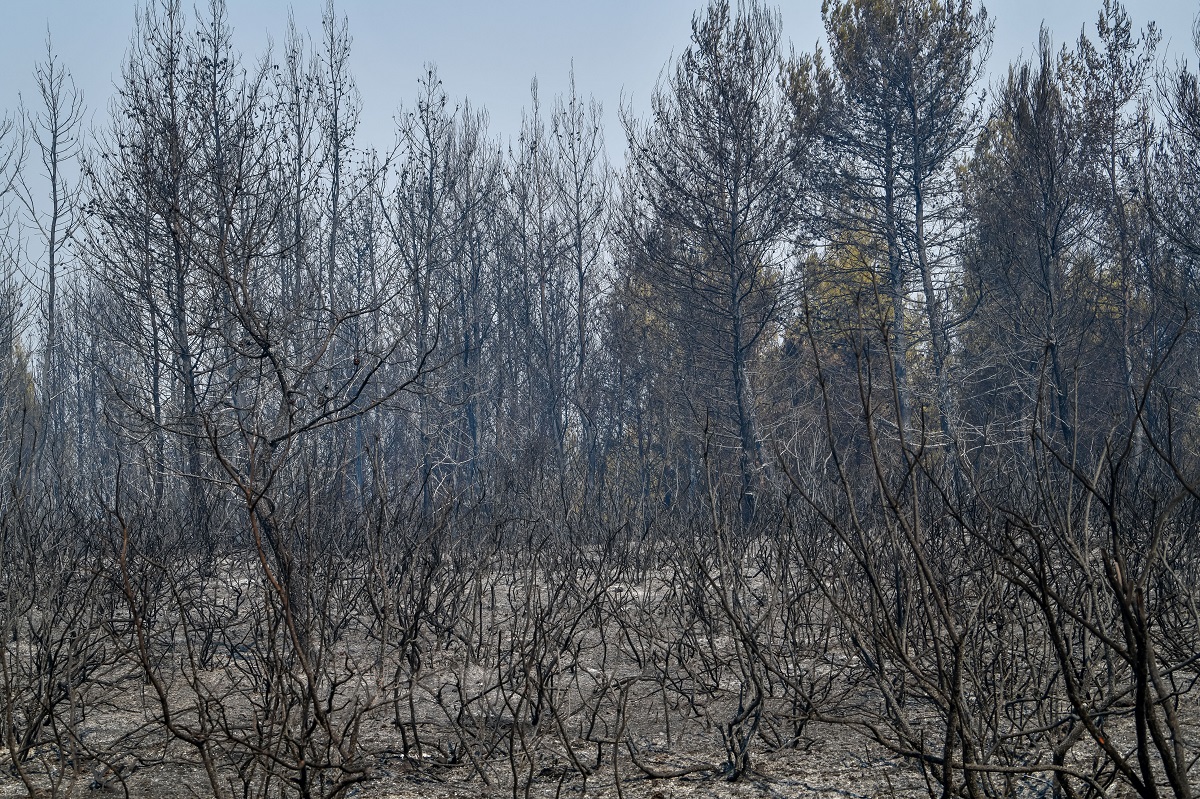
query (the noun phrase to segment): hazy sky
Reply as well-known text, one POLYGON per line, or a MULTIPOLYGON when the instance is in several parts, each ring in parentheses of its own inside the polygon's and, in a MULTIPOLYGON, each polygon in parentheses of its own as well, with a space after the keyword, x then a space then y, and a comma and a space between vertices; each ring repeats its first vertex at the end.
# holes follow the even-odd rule
MULTIPOLYGON (((507 139, 516 135, 532 76, 538 76, 543 103, 564 90, 573 58, 578 89, 603 102, 611 152, 615 157, 623 147, 616 113, 623 93, 639 111, 645 109, 656 79, 670 56, 687 45, 691 16, 702 0, 340 0, 336 7, 348 16, 353 37, 353 68, 364 102, 360 143, 384 147, 391 143, 395 110, 415 96, 417 78, 426 62, 436 63, 449 95, 489 108, 492 132, 507 139)), ((32 99, 32 65, 43 56, 47 28, 57 50, 74 75, 97 122, 103 122, 131 31, 136 3, 131 0, 0 0, 5 7, 0 34, 0 109, 15 110, 19 92, 32 99)), ((991 68, 995 74, 1022 51, 1030 52, 1044 18, 1058 42, 1075 40, 1085 22, 1091 28, 1100 0, 997 0, 986 5, 996 23, 991 68)), ((269 40, 282 42, 289 8, 293 9, 299 28, 318 33, 323 0, 227 0, 238 48, 247 54, 260 54, 269 40)), ((1196 59, 1190 40, 1191 21, 1200 8, 1198 0, 1152 0, 1127 3, 1136 24, 1157 20, 1172 58, 1196 59)), ((821 36, 820 0, 784 0, 780 3, 786 36, 798 50, 809 50, 821 36)))

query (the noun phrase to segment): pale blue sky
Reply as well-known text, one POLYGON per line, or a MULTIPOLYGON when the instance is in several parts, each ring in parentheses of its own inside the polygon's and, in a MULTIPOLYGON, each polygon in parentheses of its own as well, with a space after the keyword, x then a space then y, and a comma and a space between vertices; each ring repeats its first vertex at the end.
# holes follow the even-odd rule
MULTIPOLYGON (((338 9, 348 15, 353 38, 353 67, 364 101, 361 144, 389 145, 397 106, 412 99, 423 63, 436 62, 449 94, 489 108, 492 132, 508 139, 518 131, 522 106, 528 103, 530 78, 537 74, 544 103, 564 89, 573 58, 579 89, 604 103, 611 154, 618 159, 623 143, 616 113, 623 92, 643 111, 663 64, 687 43, 690 17, 704 0, 442 0, 339 0, 338 9)), ((33 63, 43 56, 45 31, 49 25, 58 51, 84 91, 90 109, 102 119, 129 39, 135 7, 133 0, 0 0, 4 8, 0 33, 0 109, 15 110, 19 91, 31 96, 33 63)), ((1076 40, 1083 24, 1092 25, 1100 0, 997 0, 986 5, 996 24, 991 69, 997 73, 1022 50, 1031 50, 1043 17, 1059 42, 1076 40)), ((247 54, 260 53, 270 37, 282 42, 289 7, 294 9, 299 27, 318 32, 323 0, 227 0, 238 47, 247 54)), ((1173 56, 1197 60, 1190 41, 1190 23, 1200 7, 1198 0, 1153 0, 1126 3, 1136 24, 1157 19, 1173 56)), ((809 50, 821 36, 820 0, 782 0, 785 35, 798 50, 809 50)))

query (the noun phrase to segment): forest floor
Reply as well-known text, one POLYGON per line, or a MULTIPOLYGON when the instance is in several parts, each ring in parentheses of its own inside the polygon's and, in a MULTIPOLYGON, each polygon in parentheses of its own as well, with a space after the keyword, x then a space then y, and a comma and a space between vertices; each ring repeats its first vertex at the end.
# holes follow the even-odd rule
MULTIPOLYGON (((898 761, 847 730, 835 725, 813 725, 810 739, 796 749, 756 754, 751 773, 734 783, 710 771, 671 778, 651 778, 642 774, 624 750, 618 764, 621 773, 620 786, 614 781, 610 754, 601 770, 586 778, 562 768, 546 768, 533 776, 523 773, 514 781, 511 771, 490 768, 488 784, 470 767, 429 767, 416 771, 405 768, 401 758, 383 758, 371 771, 371 778, 349 789, 344 796, 360 799, 501 799, 508 797, 592 799, 682 799, 689 796, 716 799, 800 799, 806 797, 842 797, 846 799, 873 799, 877 797, 919 797, 928 795, 920 775, 909 765, 898 761)), ((121 775, 99 764, 63 782, 59 795, 92 796, 128 796, 134 799, 177 799, 212 796, 203 771, 176 763, 134 767, 129 760, 116 766, 121 775)), ((695 762, 716 752, 674 752, 668 758, 643 760, 655 767, 667 769, 695 762)), ((9 773, 0 775, 0 798, 28 796, 22 782, 9 773)))
MULTIPOLYGON (((345 610, 320 617, 343 630, 307 677, 277 624, 279 617, 243 572, 230 572, 208 593, 164 592, 149 680, 121 615, 54 639, 92 660, 87 681, 61 698, 19 774, 12 764, 13 741, 0 741, 0 799, 30 795, 25 778, 47 797, 78 796, 179 799, 215 795, 196 748, 205 744, 224 797, 290 797, 280 775, 320 783, 313 770, 323 759, 328 780, 363 775, 340 793, 316 783, 312 795, 367 799, 609 799, 874 797, 921 797, 939 793, 914 762, 895 757, 847 725, 807 720, 781 686, 803 682, 814 697, 825 683, 840 711, 868 718, 882 705, 863 680, 835 679, 859 668, 845 651, 808 647, 764 676, 719 621, 720 597, 685 606, 677 592, 684 581, 656 571, 640 585, 586 578, 575 593, 559 593, 533 574, 461 581, 455 589, 438 580, 375 601, 379 619, 366 619, 360 601, 328 604, 345 610), (738 781, 727 780, 721 766, 730 759, 728 740, 752 685, 758 685, 760 726, 750 733, 750 768, 738 781), (460 599, 452 630, 440 624, 430 592, 460 599), (313 722, 313 696, 328 705, 326 726, 313 722), (404 640, 406 619, 427 619, 423 631, 404 640), (421 612, 405 610, 419 599, 421 612)), ((11 685, 6 714, 29 719, 51 687, 32 644, 15 636, 7 651, 3 685, 11 685)), ((937 741, 937 720, 913 697, 906 722, 925 741, 937 741)), ((1012 782, 1013 796, 1045 795, 1049 782, 1042 773, 1012 782)), ((777 632, 758 641, 758 650, 782 658, 796 641, 777 632)), ((795 595, 786 603, 753 605, 770 622, 801 606, 795 595)), ((1200 709, 1189 702, 1188 725, 1200 722, 1200 709)), ((773 595, 749 582, 748 597, 773 595)), ((1127 737, 1116 725, 1105 732, 1127 737)))

